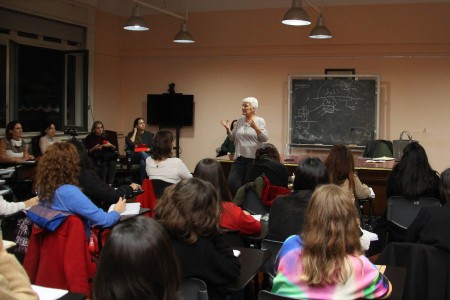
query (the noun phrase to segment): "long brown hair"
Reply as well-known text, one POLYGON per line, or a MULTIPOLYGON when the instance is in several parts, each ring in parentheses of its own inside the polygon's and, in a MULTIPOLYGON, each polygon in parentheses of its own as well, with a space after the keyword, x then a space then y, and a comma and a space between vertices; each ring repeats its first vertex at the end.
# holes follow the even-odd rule
POLYGON ((353 201, 345 191, 337 185, 331 184, 327 184, 317 188, 312 197, 308 205, 303 231, 301 235, 304 245, 302 257, 303 271, 300 278, 309 285, 315 286, 330 285, 345 283, 351 272, 350 265, 347 261, 347 255, 361 255, 361 249, 358 218, 353 201))
POLYGON ((173 134, 173 133, 169 131, 161 130, 162 131, 158 131, 153 139, 152 155, 150 156, 155 160, 163 160, 172 156, 173 134))
POLYGON ((38 192, 39 199, 45 203, 52 204, 52 197, 56 189, 60 186, 66 184, 70 184, 78 186, 78 179, 80 172, 80 159, 76 147, 72 144, 65 142, 51 144, 40 160, 37 166, 37 170, 35 188, 38 192))
POLYGON ((155 209, 155 219, 159 220, 160 222, 169 233, 188 244, 192 244, 196 242, 199 236, 208 237, 219 231, 219 223, 221 211, 221 207, 219 197, 214 187, 211 183, 198 178, 183 179, 175 185, 170 186, 166 188, 155 209))
POLYGON ((213 184, 220 196, 222 201, 232 201, 232 196, 230 190, 221 165, 216 159, 206 158, 199 161, 196 166, 193 175, 194 177, 202 179, 209 182, 213 184))
POLYGON ((347 180, 349 181, 349 185, 354 195, 355 193, 355 185, 354 176, 355 172, 354 165, 354 160, 353 155, 349 148, 344 145, 338 144, 332 147, 325 161, 325 165, 328 171, 330 183, 341 185, 347 180))

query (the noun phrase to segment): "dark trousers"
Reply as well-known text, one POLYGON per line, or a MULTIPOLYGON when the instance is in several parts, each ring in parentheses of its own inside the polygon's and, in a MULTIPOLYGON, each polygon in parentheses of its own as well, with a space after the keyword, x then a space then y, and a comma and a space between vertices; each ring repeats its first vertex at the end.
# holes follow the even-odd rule
POLYGON ((107 162, 99 161, 97 165, 97 172, 102 181, 104 181, 108 184, 112 185, 114 182, 116 172, 117 168, 117 164, 116 160, 112 160, 107 162))
POLYGON ((228 177, 228 184, 232 193, 233 198, 239 188, 246 183, 248 178, 250 169, 253 163, 254 159, 247 158, 240 156, 233 163, 230 170, 228 177))
POLYGON ((140 184, 142 184, 144 179, 147 178, 146 169, 146 160, 149 156, 149 154, 145 152, 137 152, 132 155, 131 162, 135 164, 139 163, 140 167, 140 184))

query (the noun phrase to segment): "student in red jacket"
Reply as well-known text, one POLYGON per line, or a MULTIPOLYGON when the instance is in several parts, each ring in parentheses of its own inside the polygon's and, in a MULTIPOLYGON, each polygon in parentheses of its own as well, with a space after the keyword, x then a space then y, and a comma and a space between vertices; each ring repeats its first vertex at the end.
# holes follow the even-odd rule
POLYGON ((247 235, 258 234, 261 232, 261 224, 247 212, 242 210, 240 207, 231 202, 232 197, 220 163, 213 159, 208 158, 200 160, 194 169, 194 177, 196 177, 212 183, 221 199, 222 211, 220 221, 220 226, 227 229, 234 230, 239 230, 241 234, 247 235))

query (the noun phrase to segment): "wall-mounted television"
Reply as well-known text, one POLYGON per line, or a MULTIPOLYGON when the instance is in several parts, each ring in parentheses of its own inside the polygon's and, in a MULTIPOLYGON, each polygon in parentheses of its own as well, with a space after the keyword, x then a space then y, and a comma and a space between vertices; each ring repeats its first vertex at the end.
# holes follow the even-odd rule
POLYGON ((147 94, 147 123, 150 125, 154 125, 174 127, 193 126, 194 112, 194 95, 172 94, 147 94))

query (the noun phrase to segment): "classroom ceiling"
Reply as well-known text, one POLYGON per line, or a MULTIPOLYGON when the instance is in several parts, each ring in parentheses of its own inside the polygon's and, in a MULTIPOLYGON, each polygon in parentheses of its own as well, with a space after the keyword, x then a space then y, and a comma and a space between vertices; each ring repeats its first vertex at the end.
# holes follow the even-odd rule
MULTIPOLYGON (((219 11, 234 10, 257 9, 282 8, 288 9, 292 5, 292 0, 188 0, 189 6, 189 12, 198 12, 219 11)), ((392 4, 421 3, 449 3, 450 0, 308 0, 316 6, 321 7, 319 6, 357 5, 392 4)), ((98 9, 116 15, 125 16, 130 15, 133 0, 67 0, 65 1, 81 3, 90 6, 94 6, 98 9)), ((140 0, 168 10, 173 12, 184 13, 186 10, 186 0, 140 0)), ((152 14, 157 14, 158 12, 144 7, 140 7, 141 15, 152 14)), ((304 1, 304 6, 307 7, 309 5, 304 1)))

